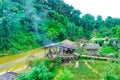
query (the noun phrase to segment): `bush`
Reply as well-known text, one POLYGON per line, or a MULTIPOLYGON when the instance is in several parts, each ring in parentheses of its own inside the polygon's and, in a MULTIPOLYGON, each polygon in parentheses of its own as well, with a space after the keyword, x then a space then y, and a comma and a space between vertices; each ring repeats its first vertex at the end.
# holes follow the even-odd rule
POLYGON ((43 64, 42 64, 38 66, 33 68, 31 72, 27 75, 28 80, 52 80, 53 76, 53 75, 50 71, 49 73, 49 69, 43 64))
POLYGON ((103 40, 98 40, 97 43, 98 44, 101 46, 103 46, 104 42, 103 40))
POLYGON ((104 56, 110 53, 113 53, 117 51, 111 46, 108 46, 106 45, 102 47, 100 51, 101 55, 104 56))
POLYGON ((64 68, 63 70, 57 78, 57 80, 73 80, 73 75, 70 71, 69 69, 64 68))
POLYGON ((2 57, 6 55, 2 53, 1 54, 0 52, 0 57, 2 57))
POLYGON ((15 54, 19 53, 17 52, 19 51, 15 48, 10 48, 11 51, 15 54))
POLYGON ((39 59, 35 59, 32 65, 32 67, 35 67, 40 65, 40 60, 39 59))
POLYGON ((104 77, 104 80, 116 80, 118 79, 114 76, 116 75, 109 75, 111 74, 107 75, 104 77))
POLYGON ((53 76, 52 72, 50 72, 48 68, 43 64, 38 65, 40 66, 33 67, 32 71, 31 71, 27 74, 19 74, 17 78, 17 80, 52 80, 53 76))
POLYGON ((53 61, 48 58, 46 58, 43 63, 44 63, 47 68, 50 68, 52 63, 52 62, 53 61))
POLYGON ((55 63, 56 61, 55 65, 60 66, 62 59, 61 58, 57 56, 55 59, 55 63))
POLYGON ((22 74, 19 74, 15 80, 28 80, 26 74, 24 73, 20 73, 22 74))

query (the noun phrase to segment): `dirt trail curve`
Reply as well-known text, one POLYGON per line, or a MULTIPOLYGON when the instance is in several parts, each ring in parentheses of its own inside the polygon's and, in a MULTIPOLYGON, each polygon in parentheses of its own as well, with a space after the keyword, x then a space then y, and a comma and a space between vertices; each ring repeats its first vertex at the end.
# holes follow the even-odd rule
POLYGON ((99 75, 99 76, 103 76, 101 74, 89 65, 86 60, 84 61, 85 63, 88 67, 90 69, 95 73, 99 75))
MULTIPOLYGON (((21 63, 21 62, 25 64, 21 66, 23 67, 22 68, 26 66, 25 62, 28 56, 32 55, 33 54, 24 53, 26 54, 22 57, 15 60, 10 61, 2 64, 0 64, 0 70, 1 70, 3 71, 0 71, 0 73, 5 72, 6 70, 10 71, 8 70, 11 70, 12 66, 16 65, 20 65, 21 63), (7 68, 10 67, 9 69, 7 68), (6 69, 5 69, 5 68, 6 68, 6 69), (3 69, 4 69, 4 70, 3 70, 3 69)), ((34 56, 37 58, 41 58, 44 57, 44 51, 43 50, 41 51, 34 52, 34 56)), ((17 68, 16 71, 21 69, 19 68, 17 68)), ((13 56, 13 58, 14 58, 14 57, 13 56)))

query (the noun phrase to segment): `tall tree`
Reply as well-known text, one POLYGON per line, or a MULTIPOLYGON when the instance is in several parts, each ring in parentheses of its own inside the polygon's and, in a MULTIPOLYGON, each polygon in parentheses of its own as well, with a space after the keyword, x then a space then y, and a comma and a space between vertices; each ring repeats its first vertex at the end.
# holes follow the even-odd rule
POLYGON ((120 41, 120 25, 118 26, 117 26, 113 28, 112 29, 112 35, 119 39, 120 41))
POLYGON ((100 16, 97 16, 96 24, 95 25, 96 30, 97 29, 101 27, 103 27, 103 22, 104 22, 102 18, 102 16, 98 15, 100 16))
POLYGON ((87 14, 83 16, 82 17, 81 21, 82 19, 81 24, 82 25, 85 33, 85 36, 89 38, 92 30, 94 29, 95 25, 95 23, 94 16, 90 15, 91 14, 87 14))

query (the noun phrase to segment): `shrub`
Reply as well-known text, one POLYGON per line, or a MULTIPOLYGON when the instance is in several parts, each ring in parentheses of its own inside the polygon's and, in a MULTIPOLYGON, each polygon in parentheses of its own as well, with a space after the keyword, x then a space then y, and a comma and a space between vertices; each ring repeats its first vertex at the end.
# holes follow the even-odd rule
POLYGON ((47 68, 51 68, 50 67, 52 63, 52 59, 51 61, 49 58, 46 58, 43 63, 44 63, 47 68))
POLYGON ((50 71, 49 73, 49 69, 43 64, 42 64, 38 66, 33 68, 31 72, 27 75, 28 80, 52 80, 53 76, 53 75, 50 71))
POLYGON ((10 48, 10 49, 14 54, 18 53, 18 50, 15 48, 10 48))
POLYGON ((50 72, 48 68, 43 64, 41 64, 38 66, 33 67, 32 71, 31 71, 27 74, 23 74, 23 73, 18 75, 17 80, 52 80, 53 76, 52 72, 50 72))
POLYGON ((57 78, 57 80, 73 80, 73 75, 70 71, 69 69, 65 68, 63 70, 57 78))
POLYGON ((28 80, 26 74, 24 73, 20 73, 22 74, 19 74, 15 80, 28 80))
POLYGON ((35 67, 40 65, 40 60, 39 59, 35 59, 32 65, 32 67, 35 67))
POLYGON ((6 55, 2 53, 1 54, 0 52, 0 57, 2 57, 6 55))
POLYGON ((97 43, 98 44, 101 46, 103 46, 104 43, 103 40, 98 40, 97 43))
POLYGON ((101 55, 104 56, 110 53, 113 53, 117 51, 112 47, 110 46, 106 46, 106 45, 102 47, 100 51, 101 55))
POLYGON ((62 59, 61 58, 57 56, 55 59, 55 63, 56 61, 55 65, 60 66, 62 59))

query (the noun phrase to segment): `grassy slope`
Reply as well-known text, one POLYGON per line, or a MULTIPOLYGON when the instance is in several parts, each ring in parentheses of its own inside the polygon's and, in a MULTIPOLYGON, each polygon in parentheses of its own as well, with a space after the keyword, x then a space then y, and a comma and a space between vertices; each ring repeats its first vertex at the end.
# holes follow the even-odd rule
MULTIPOLYGON (((28 51, 28 52, 15 55, 8 56, 2 57, 0 57, 0 63, 1 65, 9 62, 23 58, 30 55, 34 53, 36 53, 36 55, 40 53, 41 52, 42 52, 42 49, 38 48, 36 49, 35 49, 28 51)), ((22 68, 26 65, 25 61, 20 61, 19 63, 15 63, 8 66, 0 69, 0 72, 3 72, 8 70, 9 71, 14 71, 18 69, 22 68)), ((39 58, 44 58, 42 56, 38 56, 40 57, 36 57, 38 58, 41 57, 39 58)), ((42 55, 43 55, 44 54, 42 54, 42 55)))
POLYGON ((102 79, 105 74, 105 72, 111 71, 110 70, 110 69, 115 67, 116 70, 116 71, 113 72, 116 74, 120 74, 120 67, 116 67, 114 66, 118 65, 120 65, 109 61, 92 60, 87 60, 87 61, 90 66, 101 74, 103 75, 101 76, 100 76, 91 70, 84 62, 84 60, 80 60, 79 63, 79 67, 77 68, 74 67, 76 66, 70 66, 66 67, 70 70, 72 71, 70 72, 72 72, 74 76, 74 80, 102 80, 102 79))
POLYGON ((14 55, 8 56, 0 57, 0 64, 3 64, 8 62, 13 61, 26 56, 29 55, 33 54, 33 53, 43 50, 39 48, 36 49, 34 49, 24 53, 14 55))

